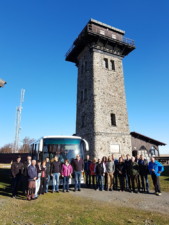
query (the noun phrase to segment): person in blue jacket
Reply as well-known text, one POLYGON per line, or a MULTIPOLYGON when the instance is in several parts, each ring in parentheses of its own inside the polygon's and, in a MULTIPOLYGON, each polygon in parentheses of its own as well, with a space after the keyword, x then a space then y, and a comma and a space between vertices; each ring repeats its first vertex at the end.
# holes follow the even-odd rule
POLYGON ((161 195, 160 182, 159 178, 161 174, 164 170, 164 167, 160 162, 156 161, 154 157, 151 157, 151 161, 149 163, 148 168, 152 178, 153 183, 155 190, 156 195, 160 196, 161 195))

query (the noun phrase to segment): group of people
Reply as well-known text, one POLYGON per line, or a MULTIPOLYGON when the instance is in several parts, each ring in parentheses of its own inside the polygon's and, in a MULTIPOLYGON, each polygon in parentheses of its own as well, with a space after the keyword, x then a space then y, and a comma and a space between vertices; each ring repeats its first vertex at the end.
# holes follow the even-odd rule
POLYGON ((149 193, 149 187, 148 174, 150 174, 152 178, 155 190, 156 195, 161 195, 161 192, 159 178, 160 174, 164 171, 163 165, 157 161, 152 156, 149 163, 147 159, 145 159, 143 155, 137 155, 136 157, 132 156, 131 158, 129 154, 127 154, 126 157, 123 154, 118 160, 114 158, 114 155, 107 157, 103 157, 101 161, 101 159, 96 160, 95 157, 92 162, 88 154, 84 164, 84 168, 86 180, 86 187, 92 187, 96 190, 104 191, 102 190, 111 191, 115 190, 124 191, 134 192, 136 193, 140 192, 145 193, 145 192, 149 193))
POLYGON ((55 156, 51 163, 48 157, 43 161, 32 160, 31 156, 28 156, 26 162, 22 163, 21 160, 21 156, 18 156, 16 162, 11 163, 12 185, 12 198, 16 198, 19 189, 22 188, 23 194, 27 194, 27 200, 32 200, 37 199, 39 195, 43 194, 48 193, 49 183, 52 176, 52 192, 59 192, 60 178, 62 178, 63 186, 63 192, 69 192, 69 181, 73 174, 75 181, 75 186, 74 191, 81 191, 81 174, 84 167, 84 163, 78 154, 76 157, 77 158, 72 160, 71 165, 68 159, 66 159, 63 164, 58 160, 58 156, 55 156))
POLYGON ((161 195, 159 178, 160 174, 164 169, 163 165, 157 161, 152 157, 149 163, 142 155, 135 157, 127 155, 125 159, 123 155, 117 161, 114 157, 114 155, 97 160, 94 158, 91 162, 89 154, 84 161, 79 155, 75 155, 77 157, 70 162, 67 158, 62 164, 56 155, 51 161, 47 157, 43 162, 35 160, 28 156, 26 161, 23 164, 19 155, 15 163, 14 161, 11 166, 12 182, 12 197, 16 198, 20 186, 22 186, 23 194, 27 196, 27 200, 32 200, 37 199, 39 195, 44 194, 48 192, 50 179, 52 182, 52 193, 60 191, 59 187, 61 180, 63 185, 63 192, 69 192, 69 186, 70 178, 74 177, 74 191, 81 191, 81 178, 84 173, 86 188, 92 187, 96 190, 104 191, 105 190, 109 191, 116 190, 134 192, 145 192, 149 193, 149 189, 148 174, 151 174, 155 190, 156 195, 161 195))

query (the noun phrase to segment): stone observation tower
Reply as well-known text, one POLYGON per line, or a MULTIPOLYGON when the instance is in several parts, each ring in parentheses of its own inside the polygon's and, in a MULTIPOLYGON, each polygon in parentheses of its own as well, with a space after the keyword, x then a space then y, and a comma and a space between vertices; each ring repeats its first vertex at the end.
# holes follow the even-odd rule
POLYGON ((124 37, 125 32, 121 30, 92 19, 91 19, 84 28, 74 42, 73 45, 66 55, 66 60, 75 63, 78 69, 77 100, 76 131, 76 135, 83 137, 89 142, 90 155, 98 157, 106 156, 114 153, 117 157, 122 154, 132 153, 131 144, 131 138, 129 128, 124 83, 123 69, 122 60, 124 56, 128 55, 131 51, 135 49, 134 41, 124 37))

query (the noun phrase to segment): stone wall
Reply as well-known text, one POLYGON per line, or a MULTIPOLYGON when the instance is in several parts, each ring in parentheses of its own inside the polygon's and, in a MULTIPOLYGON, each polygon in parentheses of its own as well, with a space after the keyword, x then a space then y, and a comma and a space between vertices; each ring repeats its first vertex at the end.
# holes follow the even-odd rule
POLYGON ((124 86, 123 68, 122 63, 122 58, 105 52, 92 47, 87 46, 81 53, 78 58, 78 77, 77 100, 76 134, 86 139, 89 143, 90 151, 90 155, 98 157, 106 156, 110 154, 115 153, 117 157, 123 154, 131 153, 131 137, 129 131, 128 119, 124 86), (112 126, 111 121, 111 114, 115 114, 116 120, 116 126, 112 126), (104 59, 108 59, 108 68, 105 68, 104 59), (114 61, 115 70, 112 69, 111 65, 111 61, 114 61), (84 91, 85 97, 82 101, 82 93, 84 91))

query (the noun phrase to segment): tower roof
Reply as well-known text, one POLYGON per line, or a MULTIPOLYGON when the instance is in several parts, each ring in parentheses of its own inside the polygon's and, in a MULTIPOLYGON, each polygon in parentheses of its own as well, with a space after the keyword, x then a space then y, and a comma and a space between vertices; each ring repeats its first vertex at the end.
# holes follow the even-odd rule
POLYGON ((112 30, 120 33, 124 35, 125 33, 126 32, 122 30, 114 27, 101 22, 91 18, 88 23, 92 22, 93 23, 97 24, 101 26, 112 30))
POLYGON ((66 61, 75 62, 76 64, 78 60, 77 58, 80 53, 87 45, 91 48, 96 48, 110 53, 111 54, 117 55, 123 57, 130 53, 131 51, 135 49, 135 46, 134 41, 128 38, 124 37, 125 31, 116 28, 96 20, 92 19, 90 19, 86 26, 84 28, 78 36, 73 43, 72 47, 70 48, 66 54, 66 61))
POLYGON ((164 145, 165 147, 166 144, 162 142, 149 137, 139 133, 135 132, 132 132, 130 133, 132 137, 138 138, 144 140, 148 142, 153 143, 157 145, 162 145, 160 146, 164 145))

